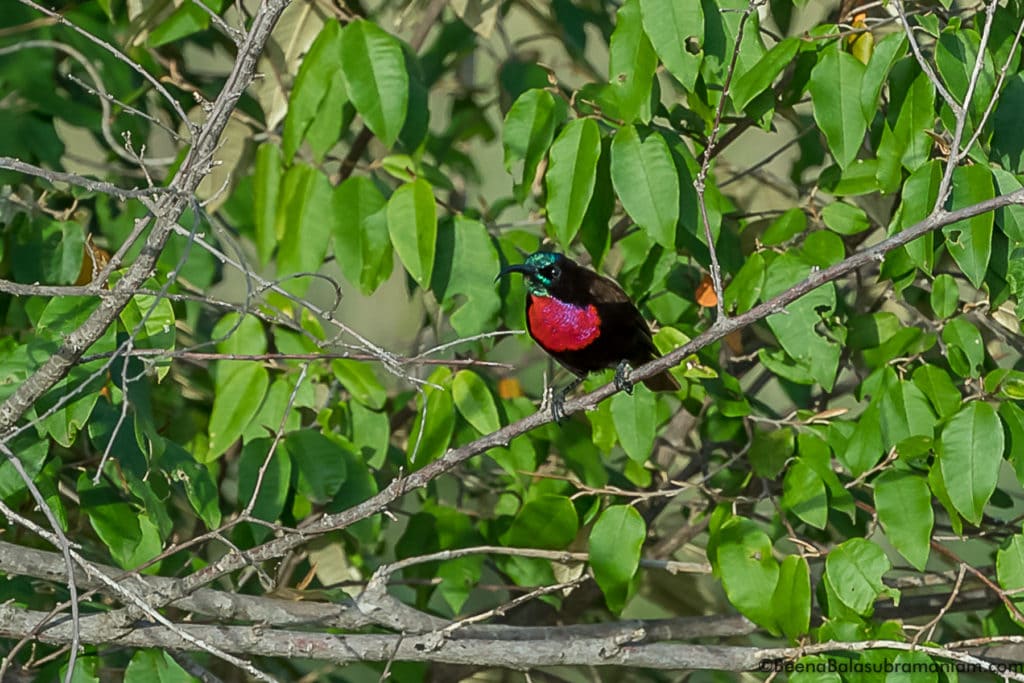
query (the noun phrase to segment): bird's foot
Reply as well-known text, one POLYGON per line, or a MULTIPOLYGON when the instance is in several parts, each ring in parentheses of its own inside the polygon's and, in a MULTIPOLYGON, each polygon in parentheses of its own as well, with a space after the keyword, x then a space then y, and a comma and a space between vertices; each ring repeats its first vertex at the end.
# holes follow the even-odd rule
POLYGON ((614 378, 614 382, 617 390, 624 391, 631 396, 633 390, 633 384, 628 377, 630 370, 628 362, 624 360, 618 363, 615 369, 614 378))
POLYGON ((563 406, 567 395, 581 384, 582 379, 576 379, 564 388, 560 389, 552 389, 550 396, 550 408, 553 419, 555 423, 561 423, 566 416, 563 406))

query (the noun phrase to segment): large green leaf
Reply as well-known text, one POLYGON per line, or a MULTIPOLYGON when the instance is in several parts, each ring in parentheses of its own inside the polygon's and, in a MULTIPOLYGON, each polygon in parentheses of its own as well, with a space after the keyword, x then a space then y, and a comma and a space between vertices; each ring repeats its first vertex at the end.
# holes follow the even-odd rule
POLYGON ((996 572, 1000 587, 1010 595, 1018 609, 1024 608, 1024 597, 1021 593, 1021 589, 1024 589, 1024 536, 1018 533, 1011 537, 1007 543, 997 552, 996 561, 996 572))
POLYGON ((145 649, 138 650, 132 658, 124 673, 124 683, 190 683, 200 680, 190 675, 166 652, 158 650, 145 649))
POLYGON ((783 39, 762 56, 754 67, 733 82, 730 93, 736 111, 742 111, 760 93, 771 86, 776 77, 791 63, 800 46, 801 40, 791 37, 783 39))
POLYGON ((377 377, 370 363, 351 359, 334 359, 331 364, 333 372, 337 378, 357 401, 374 410, 379 410, 383 408, 387 397, 387 392, 377 377))
POLYGON ((494 285, 494 278, 500 267, 499 255, 492 238, 483 224, 465 216, 456 216, 454 220, 443 223, 439 229, 437 255, 430 288, 439 300, 452 326, 459 335, 470 336, 494 329, 501 306, 499 291, 494 285))
POLYGON ((506 170, 511 172, 513 163, 523 162, 522 171, 514 189, 516 199, 521 202, 525 200, 536 175, 539 164, 547 153, 554 137, 555 130, 565 119, 566 109, 562 100, 557 100, 547 90, 531 89, 525 92, 515 101, 505 117, 503 133, 504 161, 506 170))
POLYGON ((371 178, 356 174, 333 189, 333 207, 336 217, 334 224, 334 253, 343 274, 349 282, 359 284, 364 294, 370 294, 375 289, 373 276, 367 277, 368 271, 379 269, 384 263, 380 252, 390 248, 390 240, 384 223, 370 219, 386 207, 387 201, 371 178), (380 227, 385 228, 382 235, 370 234, 380 227))
POLYGON ((593 119, 576 119, 565 126, 552 145, 549 155, 549 166, 545 178, 548 193, 547 204, 547 217, 554 234, 564 249, 568 248, 579 229, 592 196, 596 179, 597 164, 601 151, 600 130, 593 119))
POLYGON ((788 555, 781 564, 778 579, 772 598, 772 606, 775 621, 781 630, 792 642, 808 632, 811 613, 811 590, 809 568, 806 558, 796 555, 788 555))
POLYGON ((270 142, 261 144, 257 150, 253 184, 253 217, 255 229, 257 253, 261 264, 265 265, 269 260, 278 242, 284 235, 277 232, 279 227, 283 230, 285 226, 277 222, 278 203, 282 172, 282 154, 279 146, 270 142))
POLYGON ((455 375, 452 385, 452 394, 455 405, 462 416, 468 422, 481 434, 487 434, 498 430, 500 426, 498 413, 494 398, 489 389, 480 376, 471 370, 460 370, 455 375))
POLYGON ((284 442, 298 476, 297 488, 299 492, 307 497, 311 502, 320 504, 329 502, 338 491, 344 482, 347 474, 346 462, 341 452, 343 448, 317 431, 310 428, 289 433, 284 442))
MULTIPOLYGON (((120 493, 108 484, 93 485, 88 474, 83 472, 79 475, 77 488, 81 506, 88 516, 90 523, 97 535, 109 550, 112 558, 121 568, 132 569, 156 557, 163 548, 156 525, 152 522, 148 514, 139 512, 121 499, 120 493)), ((159 567, 158 563, 148 568, 147 573, 155 572, 159 567)))
POLYGON ((646 524, 637 510, 633 506, 617 505, 605 509, 594 525, 589 538, 590 560, 595 579, 605 596, 609 609, 618 612, 623 608, 629 596, 631 582, 639 566, 641 551, 646 534, 646 524))
POLYGON ((720 579, 730 602, 745 616, 755 623, 773 632, 777 632, 772 596, 777 588, 780 571, 779 564, 773 556, 771 539, 751 520, 741 517, 732 517, 722 524, 713 535, 713 545, 709 549, 708 557, 716 574, 720 579))
MULTIPOLYGON (((337 217, 332 205, 332 189, 326 176, 319 170, 310 166, 298 164, 288 170, 283 177, 276 214, 276 234, 281 235, 277 262, 279 275, 287 275, 318 272, 323 262, 337 217)), ((285 282, 283 286, 294 293, 301 294, 306 290, 310 281, 308 277, 299 277, 285 282)))
POLYGON ((611 176, 614 188, 626 210, 638 225, 647 231, 655 241, 669 249, 675 248, 676 228, 679 216, 679 181, 666 143, 658 133, 651 134, 642 143, 634 126, 624 126, 616 134, 611 147, 611 176))
POLYGON ((638 384, 631 396, 620 392, 611 399, 611 411, 614 425, 623 449, 632 460, 639 463, 646 462, 652 454, 657 424, 656 398, 653 393, 638 384))
POLYGON ((814 469, 798 459, 788 468, 783 483, 783 495, 781 503, 783 508, 790 510, 803 521, 819 529, 825 528, 828 515, 828 502, 824 483, 814 469))
POLYGON ((435 256, 437 237, 437 216, 435 202, 431 185, 423 179, 416 179, 397 189, 388 201, 387 210, 388 230, 393 244, 407 271, 424 288, 429 287, 435 256))
POLYGON ((406 120, 409 94, 409 79, 405 66, 405 59, 401 45, 396 39, 372 22, 357 18, 347 25, 341 34, 341 66, 348 95, 368 127, 386 146, 390 147, 398 137, 406 120))
MULTIPOLYGON (((262 438, 251 441, 244 446, 238 464, 238 508, 242 510, 248 507, 255 497, 251 513, 252 517, 269 522, 275 522, 283 510, 290 486, 292 464, 286 446, 279 441, 276 448, 271 454, 274 439, 262 438)), ((270 534, 270 529, 261 525, 251 525, 253 535, 258 541, 270 534)))
MULTIPOLYGON (((985 277, 992 251, 992 235, 994 218, 992 212, 985 212, 974 217, 943 227, 947 248, 959 267, 975 287, 980 288, 985 277)), ((951 210, 972 205, 995 197, 995 192, 992 175, 986 167, 981 165, 959 166, 954 170, 951 204, 951 210)))
POLYGON ((905 471, 889 470, 882 473, 874 482, 874 498, 879 520, 893 546, 914 566, 920 571, 924 571, 930 551, 930 542, 934 519, 931 503, 931 492, 924 476, 905 471))
POLYGON ((507 544, 511 546, 551 549, 565 549, 575 539, 578 529, 578 516, 571 500, 566 496, 550 494, 544 494, 527 502, 520 510, 514 519, 508 533, 507 544))
POLYGON ((627 124, 637 120, 647 123, 651 117, 651 95, 654 75, 658 59, 642 26, 640 0, 626 0, 617 12, 615 28, 610 40, 610 55, 609 76, 618 106, 618 113, 627 124))
POLYGON ((682 85, 686 91, 693 92, 702 58, 700 52, 692 52, 687 48, 691 40, 699 47, 704 35, 704 22, 702 5, 698 2, 678 2, 674 0, 639 0, 643 27, 654 49, 666 68, 682 85))
POLYGON ((882 576, 891 568, 891 564, 883 551, 875 544, 862 538, 851 538, 841 544, 830 552, 826 560, 825 579, 834 595, 848 608, 859 614, 867 615, 871 613, 874 601, 881 594, 895 592, 883 585, 882 576))
MULTIPOLYGON (((304 58, 301 65, 289 98, 288 112, 285 118, 282 139, 282 147, 286 160, 290 163, 299 146, 307 136, 315 120, 324 120, 318 125, 326 130, 317 132, 320 138, 315 145, 319 160, 322 156, 326 145, 336 142, 341 132, 343 114, 342 110, 347 98, 342 72, 341 47, 341 25, 333 19, 326 22, 304 58)), ((316 137, 311 137, 311 144, 316 137)))
POLYGON ((451 372, 446 368, 438 368, 428 379, 429 384, 423 386, 416 402, 416 413, 408 439, 406 451, 410 469, 415 470, 442 456, 448 448, 455 426, 455 409, 449 387, 451 380, 451 372))
POLYGON ((939 461, 943 480, 953 506, 965 519, 977 525, 981 520, 985 506, 996 487, 1004 445, 1004 435, 1001 422, 994 409, 984 401, 972 401, 964 406, 944 426, 938 446, 939 461))
POLYGON ((864 65, 851 55, 840 50, 837 43, 826 49, 811 74, 809 89, 812 97, 814 118, 825 135, 834 158, 843 169, 853 161, 862 145, 868 122, 863 113, 860 98, 865 69, 864 65))

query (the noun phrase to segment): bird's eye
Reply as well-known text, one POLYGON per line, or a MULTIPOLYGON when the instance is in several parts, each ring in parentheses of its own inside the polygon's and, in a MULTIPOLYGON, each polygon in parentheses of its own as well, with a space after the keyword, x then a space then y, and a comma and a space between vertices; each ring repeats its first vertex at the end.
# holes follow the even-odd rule
POLYGON ((560 274, 560 269, 557 265, 553 265, 544 268, 542 272, 545 278, 549 280, 554 280, 558 278, 560 274))

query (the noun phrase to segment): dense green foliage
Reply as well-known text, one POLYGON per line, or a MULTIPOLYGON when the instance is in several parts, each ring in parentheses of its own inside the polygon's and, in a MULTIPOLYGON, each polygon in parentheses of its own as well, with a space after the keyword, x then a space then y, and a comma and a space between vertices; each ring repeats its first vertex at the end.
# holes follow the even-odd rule
MULTIPOLYGON (((343 513, 408 475, 536 411, 546 383, 566 380, 524 336, 487 333, 523 329, 524 294, 519 280, 493 282, 500 268, 547 244, 614 276, 659 328, 654 341, 667 354, 713 326, 712 255, 722 267, 722 311, 738 316, 940 209, 968 207, 1024 187, 1020 30, 1024 9, 1018 0, 986 9, 947 2, 909 6, 919 58, 890 5, 864 17, 838 16, 832 3, 644 0, 355 5, 293 0, 229 122, 214 164, 160 255, 155 273, 63 379, 50 387, 0 440, 0 499, 11 512, 0 541, 53 550, 24 520, 65 533, 85 559, 167 577, 189 577, 229 552, 257 548, 326 514, 343 513)), ((928 233, 701 348, 672 371, 683 388, 673 396, 637 388, 491 448, 330 531, 210 584, 221 591, 335 601, 359 591, 381 565, 442 551, 490 545, 504 548, 408 565, 394 577, 390 593, 417 610, 456 619, 498 607, 531 590, 593 575, 577 592, 543 591, 509 610, 513 623, 534 625, 693 615, 746 616, 757 645, 877 640, 942 644, 973 637, 1024 634, 1024 539, 1020 527, 1024 478, 1024 206, 1009 204, 928 233), (674 573, 672 561, 697 563, 695 573, 674 573), (910 590, 936 571, 924 597, 910 590)), ((82 1, 58 8, 79 33, 26 2, 7 1, 0 22, 0 156, 32 164, 39 173, 0 163, 0 401, 14 396, 103 302, 141 252, 147 224, 186 157, 191 135, 176 110, 201 127, 217 98, 257 3, 82 1), (120 260, 109 281, 87 291, 29 287, 88 285, 111 255, 120 260), (141 191, 128 198, 108 186, 83 186, 82 175, 141 191)), ((128 681, 189 680, 168 654, 104 643, 83 646, 73 680, 93 681, 122 668, 128 681)), ((46 612, 70 596, 66 583, 33 580, 2 563, 0 602, 46 612)), ((42 680, 54 680, 70 659, 54 644, 15 653, 42 680)), ((287 681, 315 670, 307 660, 247 654, 254 666, 287 681)), ((377 680, 385 663, 321 671, 322 680, 377 680)), ((858 654, 860 662, 928 662, 932 654, 876 649, 858 654)), ((422 681, 430 664, 394 663, 393 680, 422 681)), ((108 599, 93 593, 81 601, 82 614, 112 610, 108 599)), ((231 668, 208 652, 189 655, 215 672, 231 668)), ((586 380, 587 391, 609 383, 609 373, 586 380)))

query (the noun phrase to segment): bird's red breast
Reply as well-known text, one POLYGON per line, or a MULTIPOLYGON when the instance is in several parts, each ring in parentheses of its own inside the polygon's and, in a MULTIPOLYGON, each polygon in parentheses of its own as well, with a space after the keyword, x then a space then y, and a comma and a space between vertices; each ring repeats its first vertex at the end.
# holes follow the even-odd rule
POLYGON ((595 305, 580 306, 561 301, 556 298, 528 295, 527 317, 528 327, 531 335, 544 349, 550 352, 571 351, 584 349, 600 335, 601 320, 595 305))

